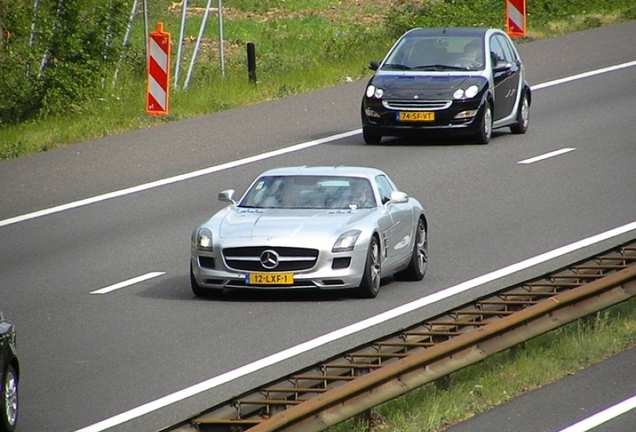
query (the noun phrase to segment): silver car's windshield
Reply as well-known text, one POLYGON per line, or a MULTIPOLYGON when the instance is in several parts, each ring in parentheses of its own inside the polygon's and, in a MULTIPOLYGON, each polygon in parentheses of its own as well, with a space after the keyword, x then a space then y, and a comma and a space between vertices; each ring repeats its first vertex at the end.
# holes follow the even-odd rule
POLYGON ((335 209, 372 208, 378 205, 369 180, 365 178, 337 176, 295 176, 265 176, 258 179, 252 186, 241 201, 238 207, 259 208, 300 209, 335 209))
POLYGON ((482 70, 484 66, 484 47, 482 39, 473 37, 456 35, 436 36, 413 35, 400 40, 381 67, 382 70, 409 70, 430 71, 453 70, 482 70))

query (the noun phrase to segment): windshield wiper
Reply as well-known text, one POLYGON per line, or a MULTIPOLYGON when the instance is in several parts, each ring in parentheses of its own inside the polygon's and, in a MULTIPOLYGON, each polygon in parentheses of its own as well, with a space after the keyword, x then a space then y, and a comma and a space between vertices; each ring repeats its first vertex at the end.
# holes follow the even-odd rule
POLYGON ((451 65, 441 64, 431 64, 429 65, 419 65, 412 68, 410 69, 415 70, 465 70, 465 68, 451 65))
POLYGON ((386 69, 406 70, 411 70, 412 68, 406 65, 401 64, 397 64, 389 63, 390 64, 386 64, 381 68, 386 69))

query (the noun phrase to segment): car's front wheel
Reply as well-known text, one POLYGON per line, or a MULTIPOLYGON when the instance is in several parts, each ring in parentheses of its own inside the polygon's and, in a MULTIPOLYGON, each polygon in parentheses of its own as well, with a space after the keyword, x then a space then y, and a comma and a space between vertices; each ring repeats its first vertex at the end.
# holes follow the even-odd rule
POLYGON ((529 122, 529 101, 528 96, 526 92, 524 92, 520 101, 519 106, 517 112, 516 123, 509 128, 513 134, 525 134, 528 128, 529 122))
POLYGON ((363 127, 363 138, 366 144, 372 145, 376 145, 380 143, 382 138, 382 135, 378 134, 375 132, 370 131, 368 127, 363 127))
POLYGON ((485 103, 484 107, 483 107, 479 121, 479 128, 475 135, 475 142, 478 144, 487 144, 490 142, 492 135, 492 127, 493 121, 492 108, 490 103, 485 103))
POLYGON ((222 289, 214 289, 206 288, 199 286, 194 276, 192 268, 192 264, 190 264, 190 281, 191 289, 195 296, 200 297, 212 297, 220 295, 222 293, 222 289))
POLYGON ((428 258, 428 243, 426 227, 423 219, 420 219, 418 223, 415 242, 411 257, 408 267, 394 275, 395 279, 401 281, 419 281, 423 279, 427 270, 428 258))
POLYGON ((380 276, 381 264, 381 255, 380 246, 377 238, 373 235, 368 250, 366 263, 362 279, 360 284, 356 291, 357 296, 361 298, 374 298, 379 294, 381 280, 380 276))
POLYGON ((0 432, 13 432, 16 427, 18 415, 18 376, 13 366, 9 365, 3 376, 0 391, 0 432))

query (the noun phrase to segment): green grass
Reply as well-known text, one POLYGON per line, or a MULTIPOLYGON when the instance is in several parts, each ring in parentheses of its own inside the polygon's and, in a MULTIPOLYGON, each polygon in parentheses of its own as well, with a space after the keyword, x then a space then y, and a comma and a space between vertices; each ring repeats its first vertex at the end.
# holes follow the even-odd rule
MULTIPOLYGON (((182 89, 203 15, 200 10, 188 19, 180 71, 179 88, 170 90, 170 115, 159 119, 146 115, 144 110, 146 82, 144 55, 143 21, 138 17, 132 29, 130 50, 113 88, 115 70, 104 71, 104 85, 95 99, 80 101, 67 109, 60 109, 24 123, 0 125, 0 161, 136 129, 146 128, 159 123, 194 117, 340 84, 349 79, 361 79, 371 74, 367 67, 369 60, 381 58, 399 34, 414 25, 473 25, 502 27, 505 15, 503 3, 498 0, 457 0, 451 3, 440 0, 409 0, 397 3, 389 0, 345 0, 337 3, 327 0, 267 0, 256 2, 245 0, 228 0, 224 2, 225 76, 221 75, 218 45, 218 21, 215 15, 210 16, 188 88, 182 89), (257 60, 257 85, 248 82, 245 45, 248 41, 255 43, 257 60)), ((636 18, 636 9, 630 0, 549 0, 528 0, 528 40, 544 38, 636 18)), ((150 5, 150 26, 153 31, 156 22, 163 22, 165 30, 172 34, 174 68, 181 13, 176 1, 158 0, 150 5)), ((190 8, 203 8, 207 1, 190 1, 190 8)))
MULTIPOLYGON (((516 396, 548 384, 636 345, 636 298, 629 301, 575 322, 533 339, 521 346, 492 356, 480 363, 461 370, 438 382, 431 383, 372 410, 372 432, 434 432, 498 405, 516 396)), ((367 430, 354 420, 349 420, 327 430, 331 432, 362 432, 367 430)))

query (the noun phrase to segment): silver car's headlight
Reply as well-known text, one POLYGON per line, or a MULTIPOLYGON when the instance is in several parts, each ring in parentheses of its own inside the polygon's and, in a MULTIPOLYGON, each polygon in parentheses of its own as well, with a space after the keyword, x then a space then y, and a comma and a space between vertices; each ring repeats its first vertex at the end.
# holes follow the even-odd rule
POLYGON ((205 228, 201 228, 197 231, 196 240, 196 248, 199 250, 212 251, 213 247, 212 233, 209 229, 205 228))
POLYGON ((332 252, 349 252, 353 250, 356 242, 361 232, 360 230, 350 230, 340 235, 336 241, 332 249, 332 252))

